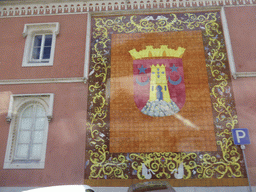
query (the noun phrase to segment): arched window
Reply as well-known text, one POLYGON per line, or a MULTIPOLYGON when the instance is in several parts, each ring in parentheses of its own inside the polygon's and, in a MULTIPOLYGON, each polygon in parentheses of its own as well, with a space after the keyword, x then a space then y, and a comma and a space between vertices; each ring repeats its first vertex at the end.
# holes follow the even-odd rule
POLYGON ((29 95, 12 95, 10 100, 9 109, 8 113, 7 120, 11 122, 6 152, 4 165, 4 169, 44 169, 46 151, 48 130, 49 122, 52 118, 53 102, 53 94, 31 94, 29 95))
POLYGON ((47 121, 46 112, 43 106, 37 103, 34 103, 30 104, 25 104, 25 108, 20 110, 18 113, 19 116, 16 118, 18 122, 17 123, 18 133, 16 141, 16 145, 14 155, 14 161, 17 160, 23 160, 27 161, 31 160, 40 161, 41 159, 42 147, 43 143, 43 139, 45 136, 45 129, 47 125, 47 121))

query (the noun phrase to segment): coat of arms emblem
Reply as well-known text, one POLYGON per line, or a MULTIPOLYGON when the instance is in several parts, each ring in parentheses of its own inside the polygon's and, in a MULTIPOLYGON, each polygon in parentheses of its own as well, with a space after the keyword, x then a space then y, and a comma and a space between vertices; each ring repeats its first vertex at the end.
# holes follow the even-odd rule
POLYGON ((171 116, 172 115, 179 112, 185 103, 185 92, 184 75, 183 68, 182 57, 185 51, 185 48, 178 47, 178 50, 169 49, 167 45, 161 45, 161 48, 153 48, 153 46, 146 46, 146 49, 140 51, 136 51, 135 49, 128 51, 133 58, 133 73, 134 95, 134 99, 137 106, 140 111, 145 114, 150 116, 157 117, 171 116))

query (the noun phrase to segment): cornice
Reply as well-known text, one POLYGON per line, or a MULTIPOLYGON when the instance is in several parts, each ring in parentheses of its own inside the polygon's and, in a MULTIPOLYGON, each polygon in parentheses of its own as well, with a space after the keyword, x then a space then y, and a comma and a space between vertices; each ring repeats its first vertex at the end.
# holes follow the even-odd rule
POLYGON ((93 1, 95 0, 81 2, 70 0, 41 0, 34 4, 32 0, 14 1, 2 1, 0 4, 0 16, 3 17, 24 16, 43 15, 49 15, 77 13, 98 12, 109 12, 113 11, 134 10, 151 10, 177 8, 188 8, 225 6, 235 6, 254 5, 256 4, 256 0, 118 0, 110 1, 103 0, 93 1))
POLYGON ((55 83, 87 83, 87 79, 83 77, 74 77, 72 78, 52 78, 34 79, 16 79, 0 80, 0 85, 6 85, 29 84, 38 84, 55 83))

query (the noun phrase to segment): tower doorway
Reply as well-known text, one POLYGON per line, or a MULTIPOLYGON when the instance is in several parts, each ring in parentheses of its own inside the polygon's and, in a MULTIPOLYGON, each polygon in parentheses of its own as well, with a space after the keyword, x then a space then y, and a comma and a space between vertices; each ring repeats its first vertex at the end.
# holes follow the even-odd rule
POLYGON ((157 92, 156 91, 156 96, 159 101, 162 100, 163 100, 163 95, 162 88, 159 84, 156 88, 157 92))

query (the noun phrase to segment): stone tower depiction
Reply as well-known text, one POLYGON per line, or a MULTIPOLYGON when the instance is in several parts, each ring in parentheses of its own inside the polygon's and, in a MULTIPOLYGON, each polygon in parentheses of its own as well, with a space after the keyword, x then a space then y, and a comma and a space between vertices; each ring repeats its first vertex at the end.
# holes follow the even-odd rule
POLYGON ((171 102, 169 91, 167 84, 166 71, 166 67, 163 63, 161 66, 158 64, 156 66, 154 65, 151 66, 151 72, 150 91, 150 96, 149 101, 154 101, 158 99, 159 101, 162 100, 168 102, 168 103, 171 102))

